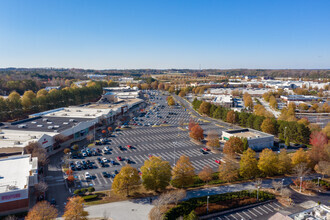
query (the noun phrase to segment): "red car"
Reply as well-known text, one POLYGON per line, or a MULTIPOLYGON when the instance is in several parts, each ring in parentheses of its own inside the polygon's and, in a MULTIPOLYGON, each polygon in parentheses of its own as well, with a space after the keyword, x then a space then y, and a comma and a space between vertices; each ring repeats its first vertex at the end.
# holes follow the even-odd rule
POLYGON ((220 164, 222 162, 219 160, 215 160, 216 163, 220 164))
POLYGON ((209 151, 209 149, 205 147, 202 149, 205 151, 209 151))
POLYGON ((148 157, 150 158, 154 155, 149 155, 148 157))
POLYGON ((122 161, 122 159, 119 155, 117 158, 118 161, 122 161))
POLYGON ((128 150, 129 149, 132 149, 132 146, 131 145, 127 145, 128 150))
POLYGON ((163 121, 164 124, 168 122, 167 121, 163 121))

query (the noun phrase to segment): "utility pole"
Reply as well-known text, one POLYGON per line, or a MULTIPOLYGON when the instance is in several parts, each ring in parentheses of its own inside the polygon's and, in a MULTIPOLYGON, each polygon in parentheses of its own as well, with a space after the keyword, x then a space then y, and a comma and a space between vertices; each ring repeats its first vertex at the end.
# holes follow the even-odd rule
POLYGON ((302 177, 300 177, 300 193, 302 189, 302 177))
POLYGON ((207 215, 209 211, 209 196, 207 196, 207 215))

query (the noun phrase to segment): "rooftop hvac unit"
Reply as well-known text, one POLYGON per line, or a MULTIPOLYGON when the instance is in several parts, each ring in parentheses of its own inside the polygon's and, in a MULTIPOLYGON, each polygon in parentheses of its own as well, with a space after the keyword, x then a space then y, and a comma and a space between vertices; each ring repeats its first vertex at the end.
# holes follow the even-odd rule
POLYGON ((5 136, 0 136, 0 139, 5 139, 5 136))
POLYGON ((50 114, 53 116, 56 114, 54 113, 50 114))
POLYGON ((43 127, 43 125, 37 125, 38 128, 43 127))
POLYGON ((47 122, 47 124, 53 124, 53 122, 47 122))
POLYGON ((46 128, 50 129, 53 129, 53 126, 49 126, 46 128))
POLYGON ((94 114, 91 116, 96 116, 96 114, 94 114))
POLYGON ((14 144, 17 145, 21 144, 20 141, 15 141, 14 144))
POLYGON ((70 110, 68 109, 63 110, 66 112, 70 112, 70 110))
POLYGON ((79 109, 77 109, 76 112, 81 112, 81 110, 79 109))
POLYGON ((67 114, 65 113, 63 113, 62 116, 67 116, 67 114))
POLYGON ((37 139, 37 137, 35 136, 31 136, 32 139, 37 139))
POLYGON ((97 110, 97 112, 102 112, 102 110, 97 110))
POLYGON ((18 125, 18 128, 26 128, 28 126, 25 124, 20 124, 22 125, 18 125))
POLYGON ((70 123, 68 122, 63 122, 64 125, 68 125, 70 123))
POLYGON ((53 132, 57 133, 59 131, 55 130, 53 132))
POLYGON ((31 124, 36 124, 37 122, 36 121, 32 121, 31 124))
POLYGON ((85 114, 85 116, 90 116, 90 114, 85 114))
POLYGON ((49 120, 47 118, 43 118, 42 121, 44 121, 44 122, 49 120))

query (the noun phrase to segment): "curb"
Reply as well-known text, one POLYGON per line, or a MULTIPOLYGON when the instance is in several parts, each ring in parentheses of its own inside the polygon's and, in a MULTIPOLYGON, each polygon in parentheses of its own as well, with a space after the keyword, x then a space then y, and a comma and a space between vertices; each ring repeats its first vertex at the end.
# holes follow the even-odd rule
POLYGON ((231 209, 224 211, 211 214, 198 217, 200 218, 198 219, 208 219, 214 217, 218 217, 216 216, 223 215, 229 213, 238 211, 253 207, 269 203, 277 200, 267 200, 269 201, 259 202, 261 203, 256 203, 245 206, 240 207, 232 209, 231 209))

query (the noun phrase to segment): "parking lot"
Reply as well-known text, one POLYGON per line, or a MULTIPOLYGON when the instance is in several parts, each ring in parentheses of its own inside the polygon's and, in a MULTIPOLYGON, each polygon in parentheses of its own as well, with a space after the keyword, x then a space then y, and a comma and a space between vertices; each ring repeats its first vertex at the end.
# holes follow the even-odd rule
POLYGON ((258 220, 262 220, 267 219, 283 208, 278 202, 271 202, 265 204, 259 205, 249 208, 240 211, 228 213, 224 215, 223 215, 218 216, 210 219, 214 220, 251 220, 249 219, 258 220))
MULTIPOLYGON (((167 105, 166 96, 158 96, 162 99, 152 99, 151 103, 147 109, 153 108, 153 114, 142 114, 138 119, 142 118, 143 125, 136 124, 136 121, 132 120, 128 126, 130 128, 123 128, 119 129, 113 133, 106 144, 89 146, 90 152, 94 150, 96 154, 89 153, 89 155, 85 155, 86 151, 82 151, 85 157, 81 158, 71 159, 70 163, 75 165, 74 174, 76 181, 76 187, 82 187, 93 186, 98 190, 110 189, 115 174, 119 172, 122 166, 128 164, 139 169, 150 156, 158 156, 167 161, 173 166, 181 155, 185 155, 189 157, 197 173, 203 169, 207 164, 216 171, 219 165, 215 160, 221 160, 222 154, 214 154, 210 151, 204 152, 200 150, 206 146, 197 144, 191 141, 187 129, 182 129, 189 125, 190 116, 186 110, 179 106, 172 108, 167 105), (160 123, 158 115, 165 116, 167 123, 160 123), (174 112, 167 119, 168 112, 174 112), (157 106, 165 105, 157 111, 157 106), (86 171, 91 176, 86 179, 86 171), (78 169, 77 163, 80 164, 78 169)), ((205 123, 201 124, 206 134, 208 130, 216 130, 220 133, 222 129, 210 123, 205 123)))

